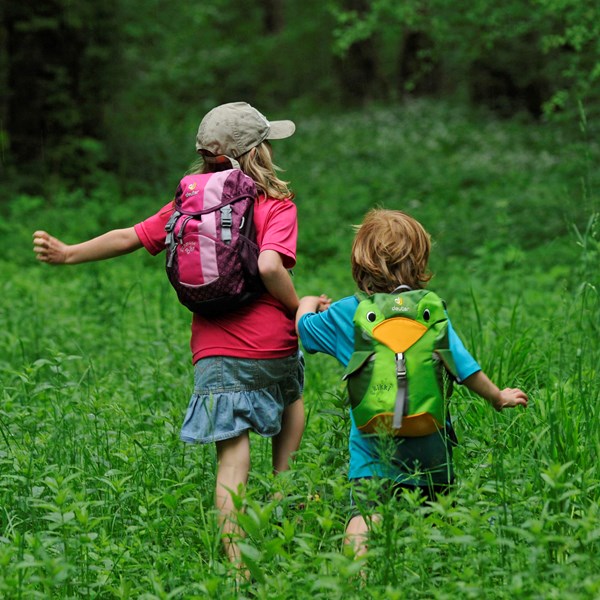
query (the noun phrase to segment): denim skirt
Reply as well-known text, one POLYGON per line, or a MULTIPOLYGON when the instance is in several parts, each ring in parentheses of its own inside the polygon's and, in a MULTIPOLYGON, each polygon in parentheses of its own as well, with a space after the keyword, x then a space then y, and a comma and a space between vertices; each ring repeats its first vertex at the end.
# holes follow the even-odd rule
POLYGON ((196 362, 194 368, 194 389, 181 431, 181 440, 191 443, 209 443, 237 437, 246 431, 252 431, 264 437, 271 437, 280 433, 283 410, 289 405, 301 398, 304 380, 304 358, 299 352, 289 357, 278 359, 245 359, 230 357, 209 357, 196 362))

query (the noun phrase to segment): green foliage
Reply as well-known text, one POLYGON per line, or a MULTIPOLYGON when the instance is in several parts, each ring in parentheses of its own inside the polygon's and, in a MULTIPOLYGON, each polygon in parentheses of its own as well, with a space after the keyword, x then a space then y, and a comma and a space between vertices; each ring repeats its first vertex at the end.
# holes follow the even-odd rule
MULTIPOLYGON (((118 70, 116 35, 115 0, 99 4, 65 2, 61 0, 53 3, 12 3, 2 12, 2 46, 7 52, 6 60, 0 62, 2 80, 6 82, 8 92, 1 107, 2 128, 7 127, 12 162, 24 166, 35 165, 42 175, 60 171, 63 176, 72 180, 105 162, 104 150, 97 140, 102 139, 104 128, 103 113, 112 92, 111 82, 118 70)), ((2 155, 2 164, 8 163, 9 156, 2 155)))
POLYGON ((0 166, 3 182, 29 194, 35 191, 27 176, 34 171, 46 180, 60 179, 84 186, 99 168, 109 169, 126 180, 134 176, 161 190, 169 178, 184 171, 194 159, 194 133, 203 114, 218 103, 245 99, 276 118, 308 114, 316 108, 328 110, 424 95, 467 97, 504 115, 542 113, 571 120, 581 104, 594 123, 600 104, 598 80, 600 73, 600 12, 595 0, 511 0, 507 2, 424 0, 340 0, 295 2, 291 0, 183 2, 117 0, 101 3, 77 3, 61 0, 49 3, 9 3, 0 13, 0 166))
POLYGON ((203 114, 217 104, 241 98, 275 114, 282 103, 326 102, 336 95, 335 78, 328 76, 332 62, 329 49, 331 20, 316 0, 304 2, 230 2, 219 0, 210 3, 118 0, 97 4, 60 1, 38 5, 13 3, 0 13, 0 84, 0 129, 3 141, 10 141, 10 152, 0 155, 2 168, 12 164, 23 170, 32 164, 46 176, 58 174, 75 184, 98 167, 108 167, 122 175, 153 173, 149 181, 184 170, 194 158, 194 133, 203 114), (308 47, 319 56, 319 60, 305 60, 308 47))
POLYGON ((337 22, 334 48, 340 55, 349 52, 356 45, 371 41, 375 47, 373 59, 378 67, 392 61, 397 68, 378 71, 386 89, 414 90, 422 79, 429 76, 433 65, 439 66, 437 91, 466 87, 472 98, 509 114, 524 108, 534 113, 544 107, 547 114, 566 110, 571 118, 576 110, 578 101, 584 102, 587 111, 596 111, 599 99, 597 82, 600 75, 599 8, 595 1, 517 0, 499 3, 487 0, 450 2, 443 0, 396 2, 385 0, 370 3, 351 0, 332 0, 330 5, 337 22), (407 42, 419 35, 421 42, 414 50, 411 58, 406 56, 407 42), (400 66, 408 57, 415 62, 411 71, 402 73, 400 66))
POLYGON ((243 99, 270 113, 275 118, 290 118, 281 113, 281 104, 291 105, 308 97, 314 102, 325 102, 336 92, 332 80, 323 76, 330 64, 327 32, 329 19, 313 17, 322 11, 315 0, 300 3, 232 2, 217 0, 211 3, 185 2, 155 2, 151 11, 152 18, 149 22, 139 16, 148 9, 131 2, 120 3, 121 20, 125 23, 122 63, 125 80, 119 83, 110 112, 107 132, 121 172, 137 174, 150 162, 154 178, 186 169, 194 159, 194 139, 200 120, 207 111, 220 103, 243 99), (305 60, 307 46, 320 55, 320 61, 305 60), (269 11, 274 11, 282 22, 269 25, 269 11), (147 152, 151 142, 152 153, 147 152))
POLYGON ((552 17, 554 28, 548 31, 542 40, 544 50, 557 55, 561 78, 561 83, 547 106, 548 110, 564 108, 567 99, 583 101, 588 111, 598 100, 598 82, 600 78, 600 8, 597 3, 592 1, 559 0, 539 0, 535 3, 541 8, 541 12, 552 17))
POLYGON ((347 448, 348 420, 339 367, 331 357, 308 355, 306 389, 307 429, 292 471, 271 477, 269 441, 252 436, 253 469, 247 494, 234 500, 246 509, 239 520, 245 535, 241 547, 253 581, 239 581, 223 556, 213 504, 215 455, 213 447, 188 447, 177 438, 192 384, 189 350, 189 314, 177 302, 162 270, 162 259, 138 253, 112 261, 61 268, 36 264, 30 249, 32 231, 42 227, 70 242, 142 220, 170 199, 172 185, 153 198, 140 183, 124 187, 112 175, 98 175, 81 190, 55 192, 50 200, 22 193, 1 205, 0 231, 5 249, 0 260, 0 595, 9 598, 315 598, 404 598, 408 594, 420 598, 562 598, 582 600, 599 596, 600 403, 598 174, 594 168, 600 152, 583 119, 573 129, 495 120, 442 104, 424 101, 298 120, 298 135, 274 148, 296 191, 300 222, 299 259, 294 281, 301 295, 325 292, 337 298, 354 292, 348 262, 353 224, 374 204, 407 210, 423 222, 434 238, 432 288, 448 300, 453 323, 486 371, 502 386, 522 386, 530 395, 529 409, 496 413, 458 385, 450 406, 460 440, 456 453, 457 486, 449 496, 430 506, 409 493, 379 506, 383 520, 373 528, 368 559, 355 560, 342 541, 348 515, 347 448))

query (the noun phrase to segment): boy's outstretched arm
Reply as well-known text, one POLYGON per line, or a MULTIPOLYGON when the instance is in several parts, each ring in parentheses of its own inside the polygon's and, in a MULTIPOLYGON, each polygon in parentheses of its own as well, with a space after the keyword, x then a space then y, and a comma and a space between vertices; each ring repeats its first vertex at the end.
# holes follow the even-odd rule
POLYGON ((521 390, 517 388, 507 388, 500 390, 487 376, 483 371, 478 371, 465 379, 463 383, 471 390, 488 401, 497 411, 510 407, 521 406, 527 407, 528 398, 526 394, 521 390))
POLYGON ((143 247, 133 227, 131 228, 112 230, 100 236, 78 244, 69 245, 43 231, 36 231, 33 235, 33 248, 38 260, 51 264, 75 264, 112 258, 128 253, 143 247))

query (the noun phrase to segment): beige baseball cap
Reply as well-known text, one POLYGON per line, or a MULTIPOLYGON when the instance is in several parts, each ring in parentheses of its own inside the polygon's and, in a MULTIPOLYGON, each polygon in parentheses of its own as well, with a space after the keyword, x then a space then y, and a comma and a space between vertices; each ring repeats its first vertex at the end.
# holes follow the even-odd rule
POLYGON ((218 106, 207 113, 200 124, 196 138, 196 148, 197 152, 207 151, 216 156, 225 156, 230 159, 238 158, 265 140, 283 139, 291 136, 295 130, 295 124, 288 120, 270 121, 261 113, 246 102, 234 102, 218 106))

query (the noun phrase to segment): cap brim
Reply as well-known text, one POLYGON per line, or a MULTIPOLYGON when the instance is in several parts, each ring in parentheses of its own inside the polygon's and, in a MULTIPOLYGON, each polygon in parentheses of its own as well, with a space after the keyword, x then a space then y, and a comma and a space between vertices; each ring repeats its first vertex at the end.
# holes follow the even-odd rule
POLYGON ((283 139, 292 136, 295 131, 295 125, 292 121, 286 120, 282 120, 278 121, 270 121, 270 130, 268 135, 266 139, 283 139))

